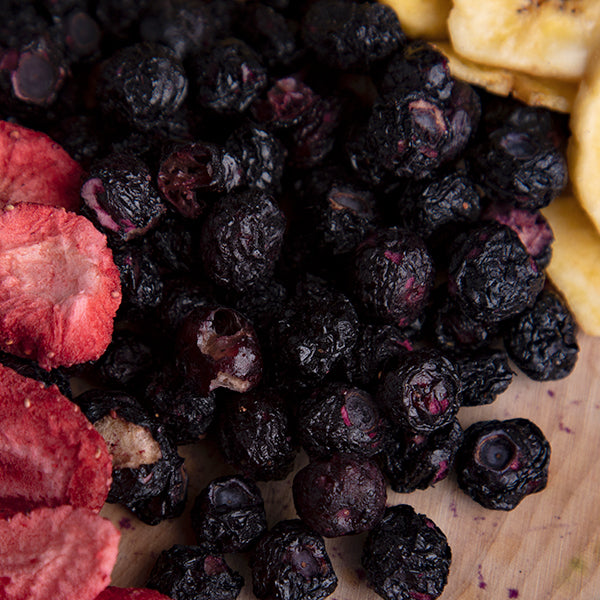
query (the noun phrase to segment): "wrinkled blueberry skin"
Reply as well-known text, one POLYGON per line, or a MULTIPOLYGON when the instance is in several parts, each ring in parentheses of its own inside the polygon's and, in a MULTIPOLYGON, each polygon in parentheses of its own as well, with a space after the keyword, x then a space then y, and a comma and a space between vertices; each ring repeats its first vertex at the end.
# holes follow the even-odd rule
POLYGON ((376 462, 370 459, 337 454, 329 458, 316 459, 297 472, 293 480, 292 489, 296 511, 304 523, 325 537, 334 537, 356 534, 369 530, 381 519, 385 510, 386 500, 386 487, 384 478, 376 462))
POLYGON ((377 397, 393 424, 418 433, 428 434, 449 424, 457 412, 460 404, 460 378, 455 366, 446 356, 434 349, 424 349, 411 351, 398 358, 396 364, 383 374, 377 397))
POLYGON ((117 51, 102 65, 97 86, 97 98, 101 99, 101 107, 104 113, 112 115, 136 129, 145 131, 154 128, 157 121, 166 120, 180 108, 187 95, 188 83, 184 69, 170 49, 159 44, 141 43, 117 51))
POLYGON ((357 248, 354 263, 355 293, 363 309, 370 316, 402 327, 411 324, 424 310, 434 284, 434 264, 425 244, 419 236, 403 229, 393 227, 381 230, 368 238, 357 248))
POLYGON ((267 533, 260 540, 252 555, 251 562, 253 585, 253 591, 256 597, 262 600, 320 600, 330 595, 336 589, 338 581, 327 553, 323 538, 299 520, 280 521, 267 533))
POLYGON ((309 396, 302 399, 298 407, 297 421, 298 439, 310 457, 318 457, 341 453, 364 457, 370 457, 380 452, 387 431, 386 422, 373 398, 365 391, 340 383, 331 383, 316 390, 309 396))
POLYGON ((463 237, 451 254, 448 289, 455 298, 459 307, 464 313, 478 321, 498 322, 515 316, 533 304, 545 281, 545 274, 538 267, 519 239, 517 234, 507 226, 489 223, 477 226, 463 237))
POLYGON ((577 326, 574 318, 564 300, 555 292, 545 289, 538 297, 534 305, 514 319, 505 332, 504 341, 508 353, 520 370, 536 381, 545 381, 562 379, 570 374, 574 368, 579 355, 579 348, 576 337, 577 326))
POLYGON ((470 426, 465 432, 465 439, 457 454, 455 465, 459 487, 474 500, 486 508, 497 510, 512 510, 528 495, 542 490, 546 487, 550 457, 550 446, 541 430, 532 422, 523 418, 517 418, 504 421, 481 421, 470 426))
POLYGON ((479 406, 493 403, 498 395, 506 391, 513 379, 513 372, 510 366, 507 353, 503 349, 489 348, 482 348, 476 351, 464 351, 452 353, 452 358, 460 375, 461 387, 460 402, 462 406, 479 406))
POLYGON ((395 600, 436 599, 441 595, 447 581, 451 560, 451 551, 444 533, 428 518, 422 514, 417 514, 411 506, 402 504, 388 508, 382 520, 369 532, 363 550, 361 561, 366 571, 368 585, 386 600, 395 600))
POLYGON ((286 224, 285 217, 273 198, 260 191, 254 190, 226 196, 216 203, 207 216, 202 229, 200 241, 200 251, 206 273, 216 283, 224 287, 240 292, 247 290, 256 282, 268 280, 273 274, 276 261, 280 256, 286 224))
POLYGON ((426 489, 446 478, 453 468, 455 456, 463 440, 463 430, 455 417, 450 424, 427 435, 414 433, 407 430, 395 431, 387 443, 384 450, 378 457, 384 474, 395 492, 402 493, 409 493, 418 489, 426 489))
POLYGON ((293 442, 291 428, 287 411, 279 394, 271 389, 258 389, 248 393, 228 396, 217 425, 217 435, 219 446, 226 461, 234 466, 246 476, 259 481, 277 480, 285 478, 292 470, 296 452, 293 442))
POLYGON ((267 531, 267 523, 263 500, 260 490, 253 480, 240 475, 219 477, 210 482, 198 495, 192 508, 191 515, 192 527, 198 543, 212 552, 227 553, 246 551, 252 548, 260 537, 267 531))
POLYGON ((244 578, 228 566, 222 555, 209 552, 204 548, 197 546, 174 545, 160 554, 150 573, 146 587, 156 590, 175 600, 236 600, 244 585, 244 578))

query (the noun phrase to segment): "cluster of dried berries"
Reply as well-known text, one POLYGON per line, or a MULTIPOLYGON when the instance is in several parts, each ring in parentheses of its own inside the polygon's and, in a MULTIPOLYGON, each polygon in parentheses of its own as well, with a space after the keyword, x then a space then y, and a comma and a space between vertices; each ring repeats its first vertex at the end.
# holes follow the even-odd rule
MULTIPOLYGON (((561 297, 546 283, 544 271, 551 253, 552 232, 540 212, 566 185, 563 121, 547 112, 493 98, 451 77, 446 59, 428 43, 407 40, 392 9, 375 2, 347 0, 190 1, 79 0, 9 1, 0 34, 0 117, 51 135, 83 166, 80 212, 105 235, 121 280, 122 299, 111 344, 100 358, 75 369, 98 388, 74 398, 105 439, 113 457, 113 482, 108 496, 151 525, 181 515, 187 499, 187 473, 176 447, 212 436, 238 475, 215 479, 197 497, 191 514, 197 545, 164 550, 147 584, 176 600, 237 597, 244 580, 225 563, 224 553, 250 551, 254 594, 264 600, 317 600, 331 594, 338 583, 322 538, 369 531, 362 559, 370 586, 385 599, 438 598, 447 582, 451 554, 444 534, 426 517, 404 505, 386 508, 386 484, 399 493, 433 486, 455 468, 461 488, 486 507, 507 510, 546 485, 550 448, 541 431, 526 419, 481 422, 463 432, 456 415, 461 407, 489 404, 512 382, 509 360, 536 381, 563 378, 573 370, 578 353, 574 321, 561 297), (288 477, 301 447, 311 462, 295 474, 292 489, 299 520, 282 521, 268 531, 262 498, 256 482, 288 477)), ((34 364, 7 356, 0 361, 38 378, 34 364)), ((51 380, 65 383, 59 370, 51 380)))

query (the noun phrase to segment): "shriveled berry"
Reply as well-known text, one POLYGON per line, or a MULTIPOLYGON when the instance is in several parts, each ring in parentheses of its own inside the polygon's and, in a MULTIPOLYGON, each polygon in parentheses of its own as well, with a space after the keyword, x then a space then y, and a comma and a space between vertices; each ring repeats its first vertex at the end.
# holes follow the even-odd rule
POLYGON ((416 513, 410 505, 401 504, 387 509, 383 518, 375 528, 369 532, 363 550, 361 561, 366 571, 368 585, 386 600, 434 600, 441 595, 447 582, 451 559, 451 551, 444 533, 425 515, 416 513))
POLYGON ((146 586, 159 591, 174 600, 235 600, 242 590, 244 583, 243 577, 229 567, 222 555, 212 553, 199 546, 174 545, 170 548, 161 552, 150 573, 146 586))
POLYGON ((260 388, 248 393, 229 396, 219 419, 217 433, 220 448, 226 461, 236 467, 246 476, 261 481, 285 478, 292 470, 296 453, 293 443, 288 415, 282 399, 278 393, 268 388, 260 388))
POLYGON ((202 107, 224 114, 232 114, 244 112, 258 96, 267 83, 266 70, 256 53, 244 42, 235 38, 230 38, 215 45, 208 54, 196 55, 193 59, 191 70, 194 74, 195 89, 194 100, 202 107))
POLYGON ((211 481, 197 496, 191 512, 191 521, 197 543, 213 552, 229 553, 249 550, 267 530, 267 524, 263 498, 259 489, 253 480, 240 475, 220 477, 211 481))
POLYGON ((549 264, 552 254, 552 244, 554 240, 554 235, 547 221, 540 211, 522 208, 518 208, 513 205, 505 203, 492 203, 487 207, 482 216, 483 220, 493 220, 499 223, 506 225, 516 232, 519 238, 540 269, 544 268, 549 264))
POLYGON ((406 39, 396 15, 392 8, 376 3, 335 0, 318 0, 311 4, 302 22, 302 33, 305 44, 315 53, 319 60, 331 67, 341 69, 350 69, 365 68, 387 56, 403 44, 406 39))
POLYGON ((460 400, 461 406, 480 406, 492 403, 498 395, 506 391, 513 378, 513 372, 510 367, 507 354, 503 349, 482 348, 476 351, 461 350, 452 354, 453 360, 459 373, 461 382, 461 391, 460 400))
POLYGON ((158 121, 166 119, 175 113, 181 106, 187 94, 187 80, 185 72, 174 53, 166 47, 159 44, 139 43, 119 50, 111 56, 102 64, 97 86, 97 96, 101 102, 101 107, 104 113, 111 115, 137 129, 144 131, 152 129, 158 121))
POLYGON ((187 497, 187 475, 183 465, 184 461, 165 434, 164 429, 144 411, 141 405, 131 396, 124 393, 99 390, 89 390, 77 396, 76 401, 90 421, 105 440, 112 458, 113 480, 107 501, 118 503, 128 508, 146 524, 155 525, 166 519, 181 516, 187 497))
POLYGON ((579 354, 579 348, 576 337, 577 325, 566 303, 559 294, 545 289, 538 297, 532 307, 522 313, 511 322, 504 335, 505 346, 511 358, 519 368, 532 379, 539 381, 557 380, 568 376, 574 368, 579 354))
POLYGON ((398 426, 406 428, 418 433, 427 434, 447 425, 451 422, 459 408, 460 378, 455 366, 446 356, 434 349, 423 349, 410 352, 398 359, 396 364, 383 375, 377 398, 384 407, 391 421, 398 426))
POLYGON ((236 158, 217 145, 209 142, 198 141, 184 144, 177 144, 165 151, 160 165, 157 179, 159 188, 164 197, 185 217, 194 219, 199 217, 204 211, 206 207, 206 193, 229 191, 238 186, 241 180, 241 167, 236 158))
POLYGON ((178 445, 192 443, 204 438, 215 417, 216 405, 214 392, 202 393, 192 380, 182 377, 178 370, 170 366, 166 366, 152 377, 144 392, 144 401, 149 413, 154 415, 157 421, 161 423, 174 443, 178 445))
POLYGON ((321 600, 328 596, 336 589, 338 581, 327 553, 323 538, 299 520, 289 520, 279 522, 261 538, 252 555, 251 563, 253 586, 253 592, 260 600, 321 600))
POLYGON ((547 483, 550 454, 550 446, 542 432, 533 422, 522 418, 517 418, 504 421, 493 420, 474 423, 465 432, 465 438, 456 458, 456 468, 458 484, 462 490, 485 508, 500 510, 512 510, 528 495, 543 490, 547 483))
POLYGON ((252 326, 242 314, 230 308, 212 305, 194 309, 183 321, 177 337, 177 362, 183 373, 194 381, 200 393, 206 394, 218 388, 223 387, 239 392, 245 392, 255 387, 261 379, 263 367, 262 355, 256 334, 252 326))
POLYGON ((482 321, 496 322, 515 316, 532 305, 544 285, 545 277, 514 231, 507 226, 497 224, 487 223, 476 227, 460 240, 450 259, 449 272, 449 291, 456 299, 460 309, 472 318, 482 321))
POLYGON ((354 269, 356 286, 355 292, 364 310, 371 316, 401 326, 407 326, 419 316, 424 310, 434 283, 434 266, 433 261, 423 241, 418 235, 403 229, 393 227, 379 231, 365 240, 358 248, 356 252, 354 269))
POLYGON ((303 398, 298 407, 298 436, 303 447, 311 457, 327 456, 338 453, 369 457, 380 452, 386 431, 386 424, 377 405, 368 392, 340 383, 333 383, 317 389, 308 397, 303 398))
POLYGON ((238 291, 243 291, 251 287, 257 281, 269 279, 272 275, 281 251, 286 222, 285 217, 273 198, 260 191, 250 190, 227 196, 215 204, 204 222, 200 242, 202 260, 207 273, 218 285, 238 291))
POLYGON ((325 537, 334 537, 360 533, 371 529, 381 518, 385 510, 386 500, 386 492, 385 481, 377 463, 370 459, 337 454, 329 458, 320 458, 313 461, 296 473, 292 487, 295 507, 300 518, 314 530, 325 537))
POLYGON ((453 467, 456 454, 463 440, 463 431, 457 419, 453 418, 450 424, 429 434, 414 433, 407 430, 394 431, 392 437, 380 455, 380 461, 383 472, 390 483, 391 488, 397 493, 407 493, 420 489, 426 489, 447 477, 453 467))
POLYGON ((114 154, 92 164, 88 177, 80 189, 83 202, 83 213, 91 219, 97 227, 109 236, 113 236, 119 240, 126 241, 144 234, 156 224, 166 209, 152 183, 152 177, 148 168, 142 161, 133 156, 125 154, 114 154))

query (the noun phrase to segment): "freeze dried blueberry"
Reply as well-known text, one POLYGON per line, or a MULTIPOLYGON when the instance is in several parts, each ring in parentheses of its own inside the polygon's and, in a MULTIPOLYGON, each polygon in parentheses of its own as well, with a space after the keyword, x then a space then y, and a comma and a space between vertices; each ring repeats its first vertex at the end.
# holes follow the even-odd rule
POLYGON ((448 60, 443 54, 427 42, 420 40, 414 40, 404 46, 402 50, 394 53, 387 63, 379 88, 381 94, 385 95, 389 93, 404 94, 420 90, 424 90, 431 95, 444 102, 450 99, 455 81, 451 75, 448 60))
POLYGON ((226 461, 236 467, 245 475, 253 479, 263 481, 283 479, 292 471, 296 453, 293 443, 287 412, 282 399, 275 390, 260 388, 248 393, 229 396, 219 418, 217 433, 220 448, 226 461))
POLYGON ((513 510, 525 496, 542 490, 546 487, 551 450, 548 442, 539 428, 528 419, 518 418, 504 421, 491 420, 474 423, 465 432, 465 438, 456 458, 456 468, 458 484, 462 490, 485 508, 500 510, 513 510))
POLYGON ((460 308, 471 318, 482 321, 495 322, 515 316, 533 304, 544 284, 545 276, 523 245, 516 233, 506 225, 487 223, 475 227, 459 241, 450 258, 448 290, 455 297, 460 308))
POLYGON ((461 384, 461 393, 460 400, 461 406, 477 406, 486 405, 495 401, 496 397, 507 389, 513 379, 513 372, 510 367, 507 353, 502 349, 482 348, 476 351, 462 351, 453 353, 452 357, 460 376, 461 384))
POLYGON ((216 411, 216 405, 214 392, 202 393, 192 380, 182 377, 178 370, 168 364, 152 376, 144 392, 144 401, 149 411, 164 426, 165 430, 176 445, 192 443, 204 438, 213 422, 216 411))
POLYGON ((513 203, 519 207, 533 210, 545 207, 562 192, 567 182, 567 162, 561 151, 550 142, 536 136, 527 131, 504 126, 494 131, 483 141, 472 149, 470 162, 474 177, 490 197, 513 203))
POLYGON ((160 554, 151 571, 145 587, 156 590, 175 600, 235 600, 242 590, 244 583, 243 577, 228 566, 222 555, 212 553, 201 547, 195 546, 174 545, 160 554))
POLYGON ((437 247, 441 245, 439 237, 446 236, 461 224, 476 221, 480 215, 480 197, 475 185, 465 174, 458 172, 451 172, 440 178, 412 182, 402 190, 396 190, 398 214, 400 220, 405 228, 421 236, 437 247))
POLYGON ((194 382, 200 393, 205 394, 222 387, 239 392, 245 392, 257 386, 262 376, 263 364, 261 352, 256 334, 252 326, 242 314, 230 308, 215 305, 195 308, 184 320, 177 335, 176 346, 177 363, 183 373, 194 382))
POLYGON ((245 43, 240 40, 229 38, 212 47, 208 54, 201 54, 194 56, 191 65, 196 90, 194 96, 194 101, 200 106, 222 114, 232 114, 244 112, 258 96, 267 83, 266 70, 257 54, 245 43))
POLYGON ((56 368, 49 370, 44 369, 35 361, 19 357, 15 355, 0 351, 0 364, 13 370, 21 375, 42 382, 46 387, 56 385, 61 393, 68 398, 72 399, 72 392, 70 379, 67 373, 60 368, 56 368))
POLYGON ((132 46, 128 46, 117 51, 102 64, 97 85, 96 96, 100 101, 100 107, 105 114, 113 116, 135 128, 144 131, 152 130, 157 121, 166 120, 180 108, 187 94, 187 80, 184 70, 174 53, 166 47, 159 44, 141 43, 132 46))
POLYGON ((559 380, 570 374, 574 368, 579 354, 579 348, 576 337, 577 326, 574 318, 564 300, 556 293, 550 290, 544 290, 538 297, 533 306, 522 313, 509 324, 504 336, 505 346, 511 358, 520 369, 532 379, 538 381, 559 380))
POLYGON ((79 162, 84 169, 88 170, 91 164, 94 160, 101 152, 104 143, 96 118, 86 115, 73 115, 61 120, 56 127, 52 128, 49 132, 50 137, 59 143, 75 161, 79 162))
POLYGON ((152 176, 147 166, 136 157, 126 154, 113 154, 92 164, 87 180, 82 184, 81 195, 83 202, 82 211, 104 233, 123 242, 141 236, 157 224, 166 209, 152 183, 152 176))
POLYGON ((298 285, 296 293, 283 307, 272 324, 271 341, 282 376, 288 376, 298 382, 313 383, 323 379, 349 358, 358 336, 358 317, 352 304, 343 294, 327 286, 322 280, 310 276, 298 285))
POLYGON ((299 441, 310 457, 318 457, 341 453, 366 457, 370 457, 380 452, 386 432, 386 423, 380 413, 378 406, 367 392, 343 383, 332 383, 317 389, 309 396, 302 399, 298 407, 297 426, 299 441))
POLYGON ((463 440, 463 431, 457 419, 453 418, 450 424, 427 435, 403 430, 394 431, 392 437, 379 457, 383 472, 395 492, 402 493, 409 493, 418 489, 426 489, 447 477, 453 467, 456 454, 463 440))
POLYGON ((279 522, 261 538, 252 555, 251 562, 253 585, 253 592, 260 600, 321 600, 330 595, 336 588, 338 581, 327 553, 323 538, 299 520, 289 520, 279 522))
POLYGON ((267 129, 248 123, 233 132, 226 143, 227 151, 236 158, 239 164, 241 183, 253 188, 269 192, 276 192, 280 190, 286 156, 286 150, 282 143, 271 133, 267 129))
POLYGON ((125 393, 96 390, 89 390, 77 396, 76 401, 90 421, 106 441, 113 463, 113 480, 107 501, 118 503, 128 508, 146 524, 155 525, 166 519, 178 517, 183 513, 187 496, 187 475, 183 465, 184 461, 166 436, 163 428, 145 412, 137 400, 125 393))
POLYGON ((385 481, 377 463, 370 459, 338 454, 328 458, 317 458, 296 473, 292 487, 295 508, 302 521, 324 537, 334 537, 361 533, 370 529, 382 518, 387 500, 385 481))
POLYGON ((383 518, 375 528, 369 532, 363 550, 361 562, 366 571, 368 585, 386 600, 433 600, 441 595, 447 581, 451 560, 451 551, 445 535, 431 520, 422 514, 417 514, 411 506, 403 504, 387 508, 383 518))
POLYGON ((215 144, 207 142, 198 141, 184 144, 177 144, 165 150, 159 168, 157 179, 159 188, 164 197, 185 217, 192 219, 198 218, 204 211, 206 207, 206 192, 229 192, 241 183, 242 173, 242 167, 234 156, 215 144))
POLYGON ((266 532, 267 525, 263 499, 260 490, 253 480, 240 475, 220 477, 211 481, 198 495, 192 508, 191 515, 192 526, 198 544, 212 552, 227 553, 246 551, 253 547, 260 536, 266 532))
POLYGON ((67 47, 72 58, 76 61, 86 58, 86 59, 97 58, 99 54, 102 35, 101 29, 96 21, 89 12, 80 8, 75 8, 65 16, 63 21, 65 40, 67 47))
POLYGON ((406 39, 396 15, 392 8, 375 3, 334 0, 318 0, 311 4, 302 22, 302 31, 304 42, 316 55, 319 61, 333 68, 344 69, 363 69, 386 57, 404 43, 406 39))
POLYGON ((483 213, 482 220, 493 220, 499 223, 506 225, 516 232, 519 238, 540 269, 547 267, 552 255, 552 244, 554 240, 554 235, 547 221, 539 210, 522 209, 506 203, 491 203, 483 213))
POLYGON ((413 350, 396 360, 396 364, 383 374, 377 398, 385 409, 392 423, 400 427, 407 428, 417 433, 428 434, 449 424, 459 409, 460 379, 455 366, 446 356, 434 349, 413 350))
POLYGON ((151 256, 141 246, 130 243, 113 251, 114 262, 119 269, 123 298, 121 310, 130 310, 143 313, 156 308, 162 302, 163 288, 163 283, 158 265, 153 260, 151 256))
POLYGON ((260 191, 248 190, 224 197, 214 205, 204 221, 200 241, 200 251, 206 272, 218 285, 238 291, 248 290, 255 282, 269 279, 272 275, 281 250, 286 223, 285 217, 273 198, 260 191))
POLYGON ((405 331, 394 325, 369 325, 362 325, 358 339, 350 357, 345 363, 344 371, 349 381, 356 385, 366 387, 371 390, 382 370, 397 357, 413 349, 412 344, 405 331))
POLYGON ((152 348, 148 342, 143 336, 131 330, 122 329, 115 332, 107 349, 94 365, 102 383, 111 388, 117 388, 137 393, 141 380, 150 373, 156 363, 152 348))
POLYGON ((418 235, 403 229, 393 227, 379 231, 365 240, 357 249, 354 264, 355 292, 364 310, 371 316, 401 326, 407 326, 419 316, 424 310, 434 283, 434 266, 433 261, 423 241, 418 235))

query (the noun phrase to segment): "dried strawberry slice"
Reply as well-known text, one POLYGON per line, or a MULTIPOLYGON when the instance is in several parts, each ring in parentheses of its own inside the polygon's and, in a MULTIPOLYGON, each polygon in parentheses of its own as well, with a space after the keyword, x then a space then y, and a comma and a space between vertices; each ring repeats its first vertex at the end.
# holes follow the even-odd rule
POLYGON ((80 190, 83 174, 82 168, 64 149, 45 134, 5 121, 0 121, 0 207, 21 202, 30 202, 64 208, 76 212, 80 204, 80 190))
POLYGON ((84 217, 64 210, 42 205, 23 203, 15 206, 8 205, 0 215, 0 349, 19 356, 36 360, 45 369, 71 365, 97 359, 106 349, 111 340, 114 318, 121 299, 119 272, 106 245, 106 238, 84 217))
POLYGON ((3 600, 93 600, 110 582, 110 576, 117 558, 120 534, 111 522, 86 509, 67 506, 54 508, 42 508, 34 510, 27 514, 20 513, 9 519, 0 522, 0 595, 3 600))
POLYGON ((111 485, 112 462, 105 441, 75 404, 60 394, 56 386, 46 387, 38 381, 24 377, 4 366, 0 366, 0 492, 0 515, 5 516, 43 506, 52 507, 67 504, 99 511, 105 502, 111 485))
POLYGON ((111 586, 105 589, 97 598, 96 600, 171 600, 170 597, 164 595, 157 591, 146 588, 122 588, 111 586))

